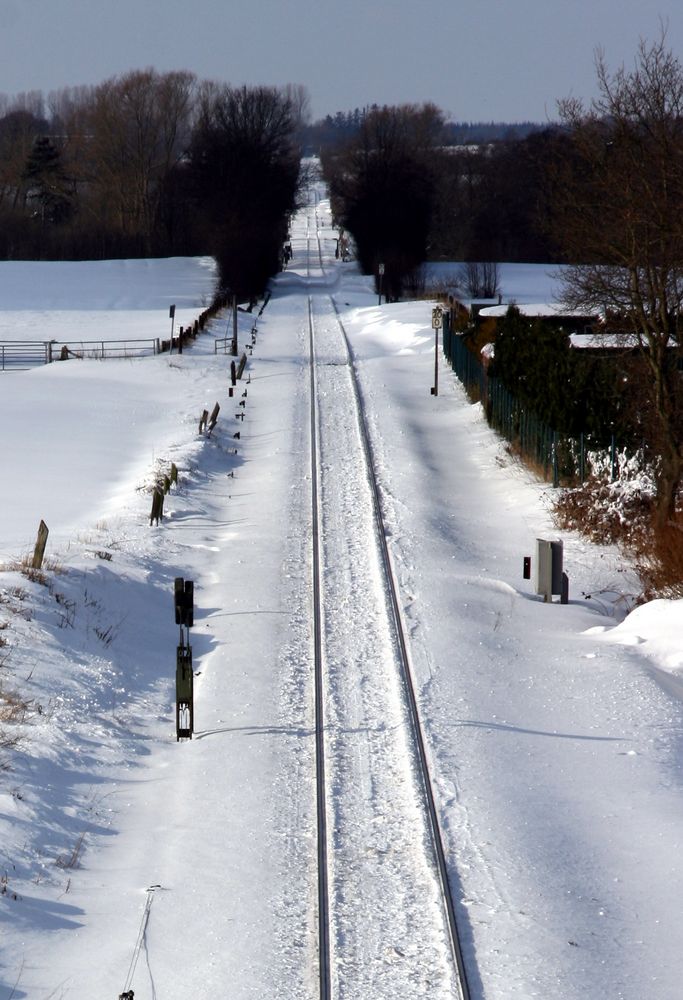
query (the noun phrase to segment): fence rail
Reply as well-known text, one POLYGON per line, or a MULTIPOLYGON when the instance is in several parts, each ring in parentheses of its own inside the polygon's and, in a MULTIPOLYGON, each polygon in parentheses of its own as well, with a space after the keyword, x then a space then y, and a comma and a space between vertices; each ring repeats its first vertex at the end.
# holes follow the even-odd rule
POLYGON ((156 355, 161 349, 159 339, 145 339, 74 341, 62 341, 54 340, 46 342, 18 341, 0 341, 0 371, 25 369, 61 360, 74 358, 101 359, 134 358, 156 355))
POLYGON ((0 370, 4 371, 11 370, 20 370, 48 363, 48 352, 46 343, 31 341, 1 341, 0 346, 0 370))

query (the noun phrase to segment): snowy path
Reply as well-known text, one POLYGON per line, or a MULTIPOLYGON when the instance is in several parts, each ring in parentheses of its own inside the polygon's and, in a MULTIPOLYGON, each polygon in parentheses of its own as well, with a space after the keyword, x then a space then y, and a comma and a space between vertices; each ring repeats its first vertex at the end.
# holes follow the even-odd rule
POLYGON ((677 921, 663 923, 670 901, 683 891, 683 864, 677 849, 683 829, 683 806, 679 777, 683 715, 680 700, 670 698, 624 647, 599 645, 581 633, 604 622, 597 603, 580 596, 617 583, 619 562, 569 536, 564 545, 574 599, 568 608, 539 604, 521 578, 522 556, 533 553, 535 537, 556 537, 538 502, 540 490, 519 490, 514 467, 452 379, 448 379, 437 402, 430 398, 428 366, 417 391, 410 350, 387 357, 379 349, 387 328, 374 332, 370 310, 344 320, 352 334, 382 476, 394 559, 408 603, 412 656, 422 684, 421 709, 431 733, 433 759, 450 846, 453 881, 461 884, 461 919, 483 998, 607 996, 632 1000, 651 994, 672 999, 679 997, 681 931, 677 921))

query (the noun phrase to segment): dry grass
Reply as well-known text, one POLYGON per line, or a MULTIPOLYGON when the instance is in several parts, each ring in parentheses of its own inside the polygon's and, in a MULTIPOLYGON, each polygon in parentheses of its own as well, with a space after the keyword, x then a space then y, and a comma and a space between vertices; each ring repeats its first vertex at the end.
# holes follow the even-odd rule
POLYGON ((32 704, 30 700, 26 700, 16 692, 11 690, 7 690, 4 686, 0 685, 0 723, 21 724, 25 722, 31 712, 32 704))
POLYGON ((9 770, 11 763, 10 758, 5 756, 6 751, 16 751, 23 743, 24 735, 15 728, 26 722, 33 709, 31 702, 24 699, 17 693, 0 687, 0 750, 3 754, 0 758, 0 771, 9 770))
POLYGON ((649 546, 641 546, 636 557, 636 563, 643 585, 643 601, 658 598, 683 599, 683 523, 670 523, 663 529, 651 533, 649 546))
POLYGON ((7 588, 7 595, 17 601, 22 602, 26 601, 28 597, 28 592, 25 587, 15 586, 7 588))
MULTIPOLYGON (((31 702, 25 699, 12 689, 8 689, 0 679, 0 751, 15 750, 22 741, 22 735, 15 727, 20 726, 25 723, 33 710, 31 702)), ((12 648, 5 634, 10 626, 10 621, 3 621, 0 625, 0 672, 4 672, 9 666, 12 648)), ((8 591, 3 591, 1 603, 6 606, 11 615, 15 610, 8 591)), ((7 758, 3 756, 0 759, 0 770, 6 770, 9 765, 7 758)))
POLYGON ((65 574, 66 570, 62 563, 52 557, 45 557, 41 569, 34 568, 32 564, 33 556, 28 554, 19 559, 0 565, 0 572, 17 572, 32 582, 45 586, 49 586, 50 578, 48 574, 59 575, 65 574))
POLYGON ((10 889, 8 873, 5 871, 0 878, 0 896, 5 896, 15 901, 19 899, 17 893, 10 889))
POLYGON ((663 529, 655 530, 655 507, 652 493, 635 488, 630 482, 608 482, 598 477, 593 477, 580 487, 561 491, 554 502, 553 513, 557 524, 563 528, 577 531, 599 544, 613 544, 619 546, 633 563, 639 575, 643 589, 639 599, 640 603, 657 598, 683 598, 683 513, 677 523, 671 522, 663 529))
POLYGON ((625 488, 623 483, 607 481, 599 477, 590 477, 583 485, 560 491, 553 505, 553 513, 559 526, 566 529, 579 531, 593 541, 603 544, 618 544, 632 550, 638 550, 651 539, 651 527, 654 513, 653 500, 651 496, 633 488, 625 488))
POLYGON ((57 866, 65 870, 72 870, 79 867, 81 855, 85 845, 85 833, 81 833, 78 838, 71 852, 59 856, 55 862, 57 866))
POLYGON ((529 470, 539 481, 549 482, 552 477, 552 472, 547 465, 537 460, 533 456, 522 450, 519 441, 517 440, 510 442, 504 442, 504 450, 510 457, 523 465, 525 469, 529 470))

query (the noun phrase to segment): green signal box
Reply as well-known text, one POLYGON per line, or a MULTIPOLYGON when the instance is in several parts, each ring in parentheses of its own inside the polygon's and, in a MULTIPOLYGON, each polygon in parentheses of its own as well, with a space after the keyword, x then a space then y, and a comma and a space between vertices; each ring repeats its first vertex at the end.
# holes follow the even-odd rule
POLYGON ((194 585, 192 580, 185 580, 181 577, 176 577, 174 583, 175 620, 177 625, 184 626, 188 628, 193 626, 193 609, 194 599, 193 595, 194 585))
POLYGON ((176 740, 183 738, 192 738, 194 725, 192 647, 182 643, 177 648, 176 683, 176 740))

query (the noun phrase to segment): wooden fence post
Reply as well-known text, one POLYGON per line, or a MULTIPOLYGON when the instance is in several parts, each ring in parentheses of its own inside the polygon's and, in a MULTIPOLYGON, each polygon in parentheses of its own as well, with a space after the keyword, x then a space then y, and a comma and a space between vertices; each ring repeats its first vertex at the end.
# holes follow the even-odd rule
POLYGON ((209 435, 216 425, 220 409, 220 405, 217 401, 209 418, 208 429, 209 435))
POLYGON ((159 524, 160 520, 163 520, 163 514, 164 494, 162 490, 156 487, 153 493, 151 514, 150 517, 150 527, 155 520, 157 525, 159 524))
POLYGON ((41 519, 38 531, 38 534, 32 561, 32 568, 39 570, 42 568, 43 561, 49 530, 45 522, 41 519))

